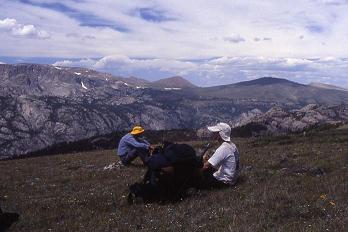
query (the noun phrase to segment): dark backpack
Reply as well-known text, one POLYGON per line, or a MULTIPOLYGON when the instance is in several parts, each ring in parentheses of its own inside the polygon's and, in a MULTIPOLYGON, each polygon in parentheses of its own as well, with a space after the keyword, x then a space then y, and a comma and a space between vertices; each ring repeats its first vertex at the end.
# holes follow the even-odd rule
POLYGON ((196 152, 190 145, 184 144, 175 144, 166 142, 163 146, 156 148, 155 152, 160 153, 167 159, 175 171, 174 175, 168 179, 168 176, 162 175, 159 170, 152 170, 149 167, 143 179, 143 183, 136 183, 130 186, 130 192, 128 196, 128 202, 131 203, 171 199, 175 200, 181 198, 193 178, 195 170, 197 170, 201 165, 200 159, 196 156, 196 152))
POLYGON ((172 166, 183 165, 194 166, 192 167, 197 166, 198 162, 198 161, 195 150, 190 145, 186 144, 171 144, 164 148, 163 154, 172 165, 172 166))

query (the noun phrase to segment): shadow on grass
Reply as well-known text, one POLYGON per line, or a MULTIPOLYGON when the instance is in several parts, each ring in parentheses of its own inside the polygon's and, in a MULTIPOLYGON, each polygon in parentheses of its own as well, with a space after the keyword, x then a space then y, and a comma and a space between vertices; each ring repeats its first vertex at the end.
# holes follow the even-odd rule
POLYGON ((239 187, 246 184, 248 178, 245 174, 240 176, 235 184, 231 186, 222 185, 218 187, 208 186, 201 186, 201 183, 195 180, 188 182, 184 182, 176 183, 172 179, 170 180, 161 181, 158 186, 155 187, 148 183, 139 183, 139 182, 132 184, 129 188, 129 192, 127 200, 129 205, 146 204, 159 204, 163 205, 168 204, 175 204, 187 199, 197 197, 203 197, 211 192, 217 191, 221 191, 234 188, 239 187))

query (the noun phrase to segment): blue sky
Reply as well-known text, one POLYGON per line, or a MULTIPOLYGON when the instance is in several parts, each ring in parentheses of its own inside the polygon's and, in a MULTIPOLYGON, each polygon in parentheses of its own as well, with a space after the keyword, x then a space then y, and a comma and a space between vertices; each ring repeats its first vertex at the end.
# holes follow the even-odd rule
POLYGON ((217 1, 205 0, 170 0, 164 1, 142 0, 127 1, 119 0, 44 0, 0 0, 0 63, 18 63, 27 62, 71 66, 80 66, 123 76, 135 76, 152 80, 175 75, 180 75, 200 86, 226 84, 268 76, 285 78, 302 83, 320 82, 348 87, 347 69, 348 65, 348 46, 344 46, 348 38, 348 0, 295 0, 291 1, 279 0, 221 0, 217 1))

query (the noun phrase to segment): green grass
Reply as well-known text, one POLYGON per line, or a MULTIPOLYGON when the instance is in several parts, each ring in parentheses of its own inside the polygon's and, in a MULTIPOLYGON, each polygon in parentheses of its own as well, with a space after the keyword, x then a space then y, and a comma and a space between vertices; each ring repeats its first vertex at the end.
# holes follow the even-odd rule
MULTIPOLYGON (((348 129, 343 129, 309 133, 305 136, 291 136, 245 139, 236 139, 235 142, 240 150, 242 166, 249 166, 243 170, 239 184, 233 188, 218 190, 202 190, 176 203, 161 204, 157 203, 141 205, 128 205, 126 199, 128 192, 128 185, 141 180, 145 170, 138 161, 131 167, 118 167, 109 171, 102 170, 105 166, 118 161, 117 157, 112 150, 40 157, 16 160, 0 161, 0 202, 4 211, 20 213, 20 220, 11 227, 9 231, 188 231, 348 231, 348 129)), ((196 142, 192 144, 197 148, 203 145, 196 142)))

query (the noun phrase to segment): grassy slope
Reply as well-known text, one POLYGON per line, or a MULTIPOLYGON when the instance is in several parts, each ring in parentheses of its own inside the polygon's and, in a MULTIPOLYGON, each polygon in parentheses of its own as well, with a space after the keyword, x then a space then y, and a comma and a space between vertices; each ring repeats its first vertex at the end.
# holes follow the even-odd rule
POLYGON ((251 166, 243 171, 240 183, 234 188, 221 190, 201 191, 177 203, 166 204, 126 205, 127 185, 140 180, 145 171, 139 163, 131 167, 118 167, 110 171, 104 171, 103 167, 118 160, 112 150, 32 158, 0 162, 0 201, 4 211, 15 211, 21 215, 20 221, 13 225, 10 231, 72 231, 125 231, 129 230, 158 231, 312 231, 347 231, 348 225, 348 176, 347 171, 348 129, 328 131, 300 136, 235 140, 241 154, 241 165, 251 166))

